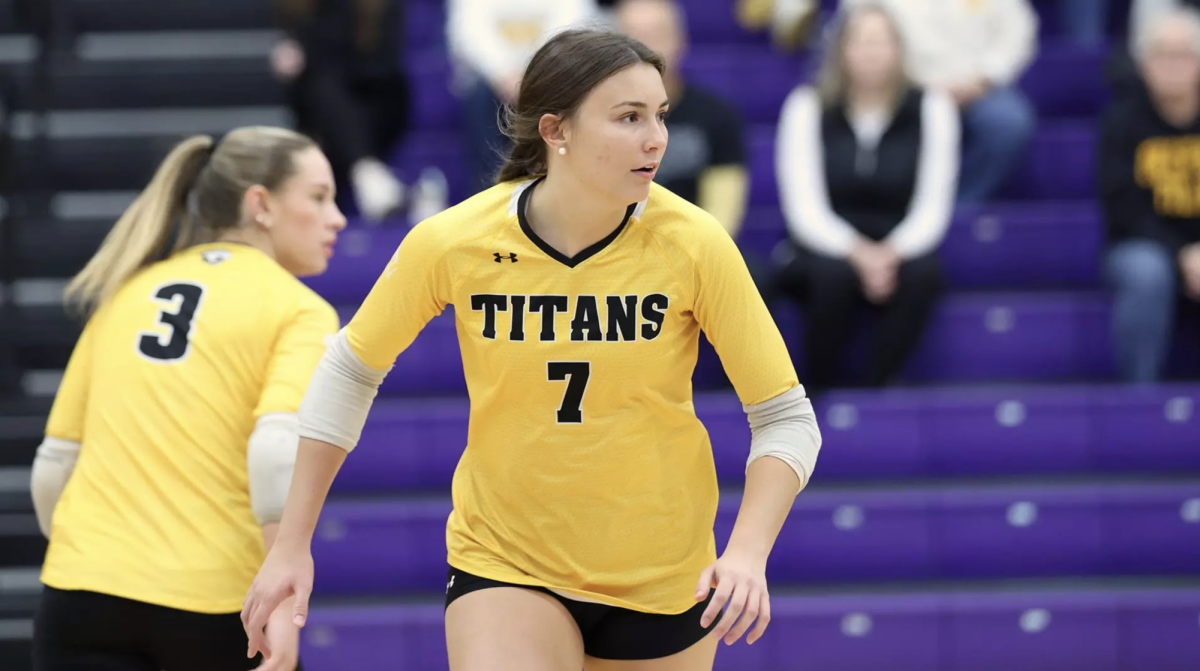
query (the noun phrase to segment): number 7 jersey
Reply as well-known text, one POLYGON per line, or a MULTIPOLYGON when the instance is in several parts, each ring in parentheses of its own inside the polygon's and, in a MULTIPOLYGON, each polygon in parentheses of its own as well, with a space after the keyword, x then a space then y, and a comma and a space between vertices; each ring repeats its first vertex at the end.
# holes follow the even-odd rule
MULTIPOLYGON (((763 402, 799 385, 788 352, 732 240, 711 216, 655 184, 647 201, 630 205, 620 226, 610 236, 569 259, 540 240, 523 215, 536 181, 500 184, 413 228, 346 329, 349 346, 369 367, 386 370, 432 317, 452 305, 471 404, 468 439, 452 485, 453 509, 446 532, 451 566, 495 580, 546 587, 571 595, 645 612, 672 614, 690 609, 698 575, 715 557, 713 529, 718 493, 711 443, 692 405, 692 378, 701 330, 712 341, 743 403, 763 402)), ((426 445, 396 444, 391 449, 432 449, 426 445)))
POLYGON ((56 508, 42 579, 53 588, 90 590, 192 612, 223 613, 237 612, 264 556, 262 533, 251 511, 247 475, 247 443, 258 416, 296 411, 330 334, 336 333, 339 321, 332 307, 256 247, 222 242, 189 248, 136 274, 90 318, 72 354, 48 422, 47 436, 82 443, 79 460, 56 508))

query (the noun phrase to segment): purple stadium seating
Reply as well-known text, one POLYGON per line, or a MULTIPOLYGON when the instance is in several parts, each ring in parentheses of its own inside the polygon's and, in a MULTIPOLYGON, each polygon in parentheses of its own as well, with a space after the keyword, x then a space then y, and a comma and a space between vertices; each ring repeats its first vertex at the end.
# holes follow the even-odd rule
MULTIPOLYGON (((1196 450, 1196 436, 1200 434, 1200 387, 1179 385, 1143 390, 1120 387, 1000 387, 830 393, 815 404, 824 440, 817 471, 818 481, 1001 474, 1142 473, 1200 470, 1200 450, 1196 450)), ((466 441, 468 408, 466 399, 449 398, 433 400, 380 399, 373 407, 359 445, 334 484, 334 492, 446 491, 466 441)), ((730 392, 697 395, 695 406, 711 437, 720 482, 732 486, 741 485, 750 435, 741 403, 730 392)))
MULTIPOLYGON (((857 671, 880 668, 904 671, 1192 671, 1200 654, 1200 638, 1196 634, 1200 590, 1191 587, 1129 590, 1024 590, 1012 592, 974 591, 956 594, 936 592, 794 595, 773 591, 771 627, 754 647, 741 642, 731 647, 719 646, 716 671, 794 671, 807 668, 825 671, 857 671)), ((439 671, 447 668, 440 602, 407 605, 315 606, 302 633, 302 655, 307 666, 322 671, 355 671, 385 667, 397 671, 439 671)))
MULTIPOLYGON (((1040 577, 1083 575, 1188 573, 1200 562, 1200 480, 1167 486, 1154 482, 1114 485, 1002 485, 876 489, 846 488, 810 491, 799 497, 768 565, 769 579, 784 584, 885 580, 1040 577)), ((401 594, 437 591, 445 575, 445 524, 451 505, 445 496, 415 499, 330 502, 323 511, 312 551, 317 564, 316 589, 325 596, 344 594, 401 594)), ((718 549, 724 547, 737 513, 739 495, 731 490, 722 497, 715 528, 718 549)))

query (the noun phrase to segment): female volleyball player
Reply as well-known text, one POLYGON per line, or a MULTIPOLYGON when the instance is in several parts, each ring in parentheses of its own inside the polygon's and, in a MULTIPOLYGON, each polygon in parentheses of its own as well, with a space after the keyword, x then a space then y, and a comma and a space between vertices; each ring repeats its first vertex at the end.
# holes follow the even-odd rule
POLYGON ((294 595, 296 623, 303 624, 312 583, 311 537, 331 481, 358 438, 379 382, 429 319, 453 304, 472 404, 467 445, 453 482, 445 624, 451 670, 694 671, 711 669, 718 640, 761 637, 771 614, 764 573, 767 557, 795 497, 812 473, 821 440, 815 420, 782 340, 731 238, 711 216, 651 182, 668 143, 660 57, 626 36, 576 29, 550 39, 529 64, 508 126, 515 144, 497 185, 412 229, 354 318, 329 345, 301 406, 299 455, 278 538, 246 598, 242 615, 250 640, 249 654, 274 652, 259 632, 282 601, 294 595), (702 329, 717 348, 749 416, 753 437, 742 506, 730 542, 718 560, 712 531, 719 493, 709 438, 693 410, 691 379, 702 329))
POLYGON ((236 613, 277 531, 298 443, 295 414, 311 375, 339 321, 334 310, 296 278, 323 272, 345 220, 334 203, 334 181, 326 157, 308 138, 280 128, 243 128, 230 133, 217 145, 204 136, 184 140, 166 158, 148 186, 116 224, 94 257, 67 288, 68 301, 91 313, 62 380, 33 468, 32 485, 36 515, 50 544, 43 568, 44 595, 35 623, 34 659, 36 671, 205 671, 259 668, 283 671, 297 668, 298 635, 288 608, 266 623, 266 635, 279 654, 261 666, 244 655, 247 639, 236 613), (160 261, 172 236, 174 253, 160 261))

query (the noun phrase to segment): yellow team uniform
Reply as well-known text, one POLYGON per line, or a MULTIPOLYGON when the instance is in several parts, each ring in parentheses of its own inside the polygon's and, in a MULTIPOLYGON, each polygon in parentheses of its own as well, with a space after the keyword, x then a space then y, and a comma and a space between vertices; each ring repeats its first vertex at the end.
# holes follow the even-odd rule
POLYGON ((260 250, 246 245, 219 243, 191 247, 138 273, 92 316, 74 350, 51 413, 46 435, 83 444, 77 465, 56 508, 42 578, 51 588, 88 590, 183 610, 212 614, 238 612, 264 557, 263 534, 252 513, 247 482, 247 443, 257 418, 263 414, 296 412, 329 335, 338 331, 338 318, 332 307, 260 250))
MULTIPOLYGON (((544 587, 642 612, 678 614, 693 606, 694 588, 702 570, 716 558, 713 529, 719 491, 708 433, 694 414, 691 383, 701 329, 714 345, 743 403, 763 402, 799 385, 789 355, 732 239, 710 215, 655 184, 647 201, 629 206, 625 223, 608 238, 569 260, 538 239, 524 218, 525 204, 536 181, 500 184, 413 228, 346 329, 350 348, 371 368, 386 370, 432 317, 453 304, 471 405, 468 440, 452 484, 453 509, 446 531, 451 566, 493 580, 544 587)), ((393 449, 426 449, 418 445, 398 445, 393 449)))

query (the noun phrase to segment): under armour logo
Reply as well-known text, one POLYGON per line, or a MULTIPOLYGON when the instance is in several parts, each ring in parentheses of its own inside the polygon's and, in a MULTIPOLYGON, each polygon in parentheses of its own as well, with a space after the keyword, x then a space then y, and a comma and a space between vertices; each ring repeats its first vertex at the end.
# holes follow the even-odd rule
POLYGON ((508 260, 514 263, 518 261, 516 253, 511 253, 507 255, 502 255, 498 252, 496 252, 492 255, 494 255, 496 263, 500 263, 504 260, 508 260))
POLYGON ((447 585, 447 593, 450 593, 449 592, 453 586, 455 578, 455 577, 456 576, 452 575, 447 585))

